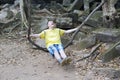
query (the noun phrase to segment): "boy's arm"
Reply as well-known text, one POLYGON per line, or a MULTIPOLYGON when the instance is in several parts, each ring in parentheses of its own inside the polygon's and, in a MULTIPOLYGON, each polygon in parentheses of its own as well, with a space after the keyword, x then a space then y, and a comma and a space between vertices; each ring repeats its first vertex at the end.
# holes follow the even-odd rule
POLYGON ((44 40, 45 36, 45 31, 40 32, 42 33, 36 34, 31 34, 30 37, 38 37, 42 39, 43 38, 44 40))
POLYGON ((75 29, 65 30, 65 33, 71 33, 77 30, 79 28, 73 28, 75 29))

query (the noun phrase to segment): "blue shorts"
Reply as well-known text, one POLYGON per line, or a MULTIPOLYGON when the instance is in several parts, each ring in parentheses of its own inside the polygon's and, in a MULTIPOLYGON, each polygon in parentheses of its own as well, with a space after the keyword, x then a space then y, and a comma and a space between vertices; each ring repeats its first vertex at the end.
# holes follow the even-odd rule
POLYGON ((48 47, 49 54, 50 53, 54 58, 54 54, 55 48, 58 52, 58 54, 60 50, 64 50, 62 45, 60 44, 54 44, 48 47))

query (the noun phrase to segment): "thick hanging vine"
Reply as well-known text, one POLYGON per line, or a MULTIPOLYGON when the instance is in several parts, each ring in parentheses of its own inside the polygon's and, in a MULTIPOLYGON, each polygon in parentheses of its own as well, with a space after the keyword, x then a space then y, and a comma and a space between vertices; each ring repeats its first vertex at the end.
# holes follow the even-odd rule
MULTIPOLYGON (((29 0, 22 0, 23 4, 23 11, 25 15, 24 14, 24 18, 27 20, 28 34, 28 41, 39 49, 44 51, 47 52, 47 49, 45 48, 40 47, 40 46, 35 43, 34 44, 34 40, 33 42, 30 36, 31 32, 31 1, 29 0)), ((26 26, 26 25, 25 24, 25 26, 26 26)))
POLYGON ((83 21, 81 25, 79 25, 77 30, 76 30, 72 36, 71 40, 66 44, 64 48, 66 48, 71 44, 75 37, 78 32, 79 32, 80 28, 82 28, 82 27, 88 20, 94 13, 94 12, 100 8, 105 2, 105 0, 103 0, 93 11, 89 14, 87 18, 83 21))
MULTIPOLYGON (((29 0, 22 0, 23 2, 23 9, 25 16, 24 16, 27 21, 28 33, 28 39, 30 43, 34 45, 39 49, 44 51, 48 51, 46 50, 48 49, 41 47, 35 43, 34 44, 34 40, 33 42, 30 36, 31 32, 31 8, 32 10, 31 5, 31 1, 29 0)), ((68 47, 72 42, 74 39, 76 35, 79 31, 80 29, 87 21, 93 14, 96 10, 97 10, 103 5, 105 1, 103 0, 90 14, 88 16, 82 23, 82 24, 78 26, 78 28, 74 33, 70 41, 65 45, 64 49, 68 47)), ((25 24, 25 26, 26 26, 26 25, 25 24)))

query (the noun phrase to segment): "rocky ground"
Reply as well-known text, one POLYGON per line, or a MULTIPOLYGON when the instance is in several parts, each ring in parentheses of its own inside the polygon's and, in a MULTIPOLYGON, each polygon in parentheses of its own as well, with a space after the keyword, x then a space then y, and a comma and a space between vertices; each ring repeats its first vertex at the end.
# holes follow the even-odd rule
POLYGON ((91 61, 90 59, 82 60, 84 61, 74 62, 80 58, 84 51, 76 51, 72 50, 72 47, 67 48, 66 51, 67 55, 72 57, 73 61, 70 65, 66 66, 62 66, 58 64, 56 60, 51 57, 47 52, 44 52, 40 50, 34 50, 30 45, 30 44, 26 38, 14 38, 16 39, 11 38, 7 38, 1 37, 0 42, 0 80, 120 80, 120 59, 118 58, 108 63, 103 63, 98 59, 91 61))

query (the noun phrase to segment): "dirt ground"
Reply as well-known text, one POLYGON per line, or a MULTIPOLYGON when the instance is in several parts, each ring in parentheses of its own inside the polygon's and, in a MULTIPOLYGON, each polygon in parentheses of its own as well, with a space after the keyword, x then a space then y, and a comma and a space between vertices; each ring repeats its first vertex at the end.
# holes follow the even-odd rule
POLYGON ((1 38, 0 41, 0 80, 77 80, 76 74, 75 72, 75 68, 73 64, 72 64, 68 66, 64 66, 64 67, 59 65, 56 60, 51 57, 47 52, 44 52, 40 50, 35 50, 31 48, 29 43, 26 38, 20 39, 11 39, 1 38))
MULTIPOLYGON (((42 51, 33 49, 29 42, 26 38, 22 37, 16 38, 5 38, 0 36, 0 80, 119 80, 120 78, 118 74, 114 74, 111 70, 118 70, 119 74, 120 72, 120 59, 118 58, 108 63, 103 63, 100 61, 96 59, 94 62, 90 62, 86 60, 75 63, 71 63, 70 65, 66 66, 62 66, 47 52, 42 51), (110 76, 103 76, 107 73, 102 73, 108 71, 109 71, 110 69, 110 71, 109 75, 112 75, 110 76), (115 79, 110 79, 115 77, 113 77, 113 76, 117 76, 115 79), (95 74, 91 72, 96 71, 95 74), (96 76, 96 73, 98 73, 100 74, 96 76), (101 72, 99 71, 100 69, 101 71, 101 72)), ((70 47, 65 50, 68 56, 69 55, 73 60, 73 62, 82 55, 81 51, 78 51, 72 52, 73 48, 71 47, 70 47)))

